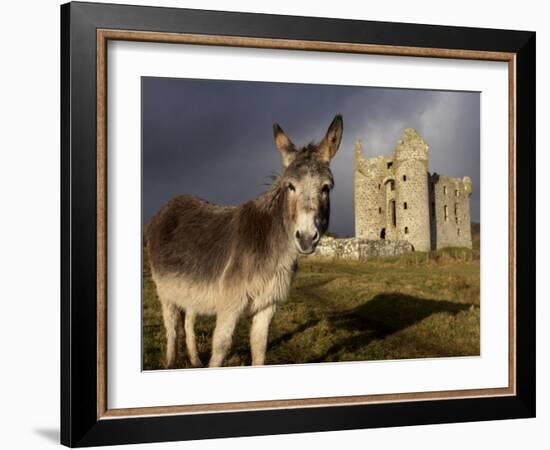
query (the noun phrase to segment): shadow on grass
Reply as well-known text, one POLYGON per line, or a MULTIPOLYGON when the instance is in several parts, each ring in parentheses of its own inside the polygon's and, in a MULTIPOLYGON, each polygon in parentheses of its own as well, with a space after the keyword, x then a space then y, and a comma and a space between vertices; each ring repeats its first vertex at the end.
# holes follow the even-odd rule
POLYGON ((291 340, 295 336, 317 325, 320 321, 320 319, 312 319, 298 326, 290 332, 285 333, 269 341, 268 346, 268 351, 273 349, 286 342, 291 340))
POLYGON ((469 309, 471 305, 455 303, 444 300, 431 300, 398 293, 384 293, 376 296, 369 301, 351 310, 345 312, 332 314, 328 319, 331 326, 336 329, 341 329, 353 332, 353 335, 336 343, 321 355, 309 361, 313 363, 326 361, 329 356, 343 350, 351 352, 369 344, 373 339, 383 339, 387 336, 397 332, 415 324, 434 314, 445 313, 456 315, 461 311, 469 309))

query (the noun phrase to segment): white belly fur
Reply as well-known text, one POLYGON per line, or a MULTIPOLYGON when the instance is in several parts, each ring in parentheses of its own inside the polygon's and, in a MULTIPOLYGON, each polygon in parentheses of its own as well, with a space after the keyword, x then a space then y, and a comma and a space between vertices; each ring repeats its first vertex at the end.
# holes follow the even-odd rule
POLYGON ((152 276, 157 288, 157 292, 161 302, 169 302, 186 311, 191 309, 195 314, 204 315, 216 315, 221 311, 233 310, 248 311, 253 314, 273 304, 284 301, 288 295, 293 275, 292 264, 286 264, 274 273, 264 273, 260 270, 248 279, 237 282, 222 276, 219 280, 212 282, 198 282, 183 274, 158 274, 153 271, 152 276))

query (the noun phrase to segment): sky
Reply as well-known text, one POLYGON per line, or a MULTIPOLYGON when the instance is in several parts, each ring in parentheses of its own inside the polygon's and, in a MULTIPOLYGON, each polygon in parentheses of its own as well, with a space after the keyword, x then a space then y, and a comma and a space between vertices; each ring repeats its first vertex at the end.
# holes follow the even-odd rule
POLYGON ((273 141, 273 124, 278 122, 297 147, 321 140, 336 113, 343 114, 344 130, 341 146, 331 163, 335 184, 331 197, 330 231, 341 236, 354 236, 353 187, 354 159, 354 143, 358 138, 362 141, 364 157, 392 154, 398 140, 405 128, 414 127, 430 148, 429 171, 455 177, 469 176, 472 180, 471 215, 473 222, 479 222, 480 194, 480 94, 473 92, 441 91, 347 86, 142 77, 143 219, 145 223, 165 203, 176 195, 192 194, 217 204, 230 205, 238 204, 253 198, 265 191, 272 175, 282 171, 281 157, 273 141))

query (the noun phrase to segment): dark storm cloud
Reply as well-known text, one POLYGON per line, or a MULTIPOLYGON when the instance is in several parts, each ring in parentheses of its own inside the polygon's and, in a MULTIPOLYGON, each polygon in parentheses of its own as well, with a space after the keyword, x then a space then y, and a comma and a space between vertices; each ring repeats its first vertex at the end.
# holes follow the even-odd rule
POLYGON ((430 171, 451 176, 471 176, 474 187, 472 198, 472 219, 479 222, 479 129, 480 113, 479 94, 475 93, 276 83, 148 78, 142 80, 143 118, 143 218, 146 222, 166 201, 178 194, 192 194, 219 204, 237 204, 256 196, 265 190, 269 175, 281 169, 281 159, 273 143, 272 124, 277 121, 298 146, 320 140, 335 114, 342 113, 344 120, 344 135, 340 149, 332 163, 336 186, 332 195, 331 231, 344 235, 354 235, 353 189, 354 141, 361 138, 365 156, 388 155, 392 153, 396 143, 405 128, 414 127, 430 146, 430 171))

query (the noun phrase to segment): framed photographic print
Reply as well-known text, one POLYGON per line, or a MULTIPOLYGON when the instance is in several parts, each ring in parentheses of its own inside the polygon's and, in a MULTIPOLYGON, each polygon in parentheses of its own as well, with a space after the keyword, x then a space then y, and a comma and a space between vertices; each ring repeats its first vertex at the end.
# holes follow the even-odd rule
POLYGON ((70 447, 531 417, 535 416, 535 180, 535 33, 529 32, 69 2, 61 7, 62 158, 61 441, 70 447))

